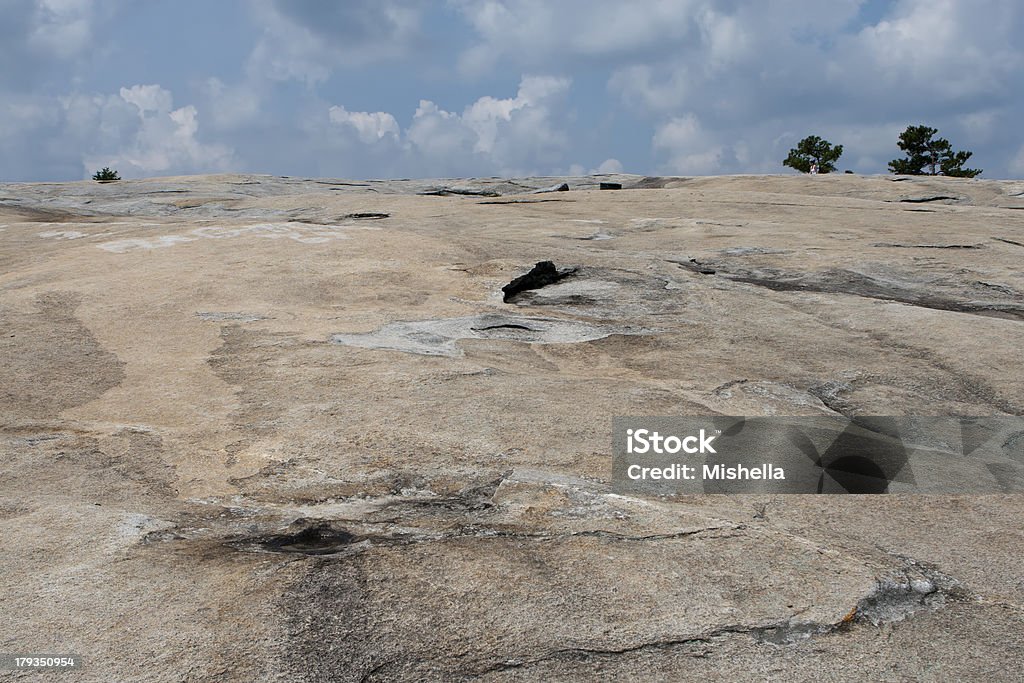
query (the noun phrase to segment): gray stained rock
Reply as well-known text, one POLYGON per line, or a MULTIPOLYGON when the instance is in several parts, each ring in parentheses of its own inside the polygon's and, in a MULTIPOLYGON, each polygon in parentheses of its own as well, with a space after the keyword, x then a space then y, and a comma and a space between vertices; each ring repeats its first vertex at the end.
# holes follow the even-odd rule
MULTIPOLYGON (((698 496, 669 499, 621 496, 610 490, 611 419, 624 415, 1021 415, 1024 408, 1021 182, 914 177, 824 176, 643 177, 620 174, 574 178, 347 180, 230 175, 54 184, 0 184, 0 596, 0 651, 79 653, 86 660, 75 681, 169 681, 1018 680, 1024 639, 1024 585, 1020 580, 1022 496, 698 496), (578 268, 572 275, 502 300, 502 288, 541 258, 578 268), (566 182, 572 195, 532 194, 566 182), (600 192, 601 183, 618 183, 630 192, 600 192)), ((978 463, 977 478, 1020 488, 1014 463, 978 463)), ((914 485, 941 489, 950 476, 939 451, 914 485)))
POLYGON ((642 334, 643 330, 632 330, 627 327, 602 326, 567 320, 499 314, 484 314, 469 317, 390 323, 371 333, 359 334, 335 334, 330 338, 334 343, 369 349, 386 349, 424 355, 463 356, 463 352, 455 342, 466 339, 483 339, 545 344, 560 344, 584 342, 603 338, 613 334, 642 334))

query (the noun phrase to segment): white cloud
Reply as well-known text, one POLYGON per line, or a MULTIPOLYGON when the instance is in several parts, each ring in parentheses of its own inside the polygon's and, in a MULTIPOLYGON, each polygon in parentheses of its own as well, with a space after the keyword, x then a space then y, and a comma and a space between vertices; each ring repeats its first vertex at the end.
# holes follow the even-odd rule
POLYGON ((569 79, 544 76, 527 76, 522 78, 516 98, 496 99, 488 96, 482 97, 467 108, 462 117, 463 123, 471 128, 477 135, 476 151, 492 154, 499 145, 499 135, 503 128, 519 134, 529 131, 530 138, 517 140, 515 144, 525 144, 534 148, 550 145, 559 145, 560 134, 553 130, 550 123, 551 103, 568 90, 570 83, 569 79))
POLYGON ((199 126, 197 109, 192 104, 174 110, 172 94, 158 85, 137 85, 120 89, 119 96, 76 97, 64 100, 68 130, 85 136, 92 131, 100 134, 99 145, 93 145, 82 161, 86 173, 102 166, 117 168, 123 177, 181 172, 191 173, 229 170, 232 164, 232 151, 224 145, 202 143, 197 137, 199 126), (125 115, 134 108, 134 120, 125 115))
MULTIPOLYGON (((328 119, 332 129, 324 132, 332 144, 350 150, 352 157, 364 160, 379 160, 386 149, 392 164, 422 176, 533 173, 548 169, 558 162, 567 147, 568 139, 560 121, 564 114, 562 104, 570 85, 569 79, 546 76, 523 76, 514 98, 479 97, 461 112, 449 112, 430 100, 421 100, 404 132, 393 114, 386 112, 352 112, 340 104, 328 108, 328 119), (337 137, 346 130, 351 135, 337 137), (358 154, 353 146, 360 145, 358 154)), ((310 134, 319 134, 314 121, 310 129, 310 134)))
POLYGON ((595 167, 588 169, 582 164, 574 163, 564 170, 560 169, 550 175, 557 175, 580 176, 591 174, 615 174, 624 172, 623 165, 616 159, 610 158, 605 160, 595 167))
POLYGON ((161 86, 151 84, 122 87, 117 94, 73 93, 62 96, 3 96, 0 105, 0 176, 16 179, 87 177, 103 165, 115 168, 124 177, 224 171, 236 167, 232 149, 222 144, 209 143, 201 139, 199 112, 193 104, 174 108, 172 94, 161 86))
POLYGON ((396 119, 390 113, 382 112, 349 112, 342 106, 332 106, 329 110, 329 118, 332 123, 353 128, 357 133, 361 141, 365 143, 371 143, 381 140, 387 135, 397 139, 401 133, 396 119))
POLYGON ((476 32, 477 40, 463 52, 459 67, 474 76, 498 68, 556 63, 570 70, 606 66, 608 91, 633 114, 654 124, 653 149, 669 162, 664 168, 690 172, 782 171, 774 142, 787 129, 800 137, 824 127, 851 134, 845 142, 850 162, 881 173, 897 152, 892 129, 916 123, 934 124, 956 144, 996 146, 993 127, 1011 128, 1015 125, 1005 112, 1024 110, 1024 53, 1019 36, 1024 34, 1024 6, 1017 0, 897 0, 882 8, 861 0, 781 0, 771 3, 748 0, 650 0, 641 10, 620 0, 567 0, 555 4, 538 0, 492 0, 454 3, 476 32), (696 139, 688 129, 699 120, 700 135, 696 139), (861 12, 883 12, 866 23, 861 12))
POLYGON ((748 25, 739 15, 729 15, 718 12, 710 8, 706 8, 698 14, 698 22, 701 33, 702 41, 706 47, 708 65, 716 69, 721 69, 749 57, 753 51, 754 33, 760 27, 748 25))
POLYGON ((420 167, 431 168, 433 172, 428 172, 424 175, 460 175, 460 169, 464 166, 475 166, 486 161, 482 158, 477 158, 477 135, 470 127, 466 126, 459 115, 439 108, 434 102, 421 100, 405 136, 409 144, 407 151, 419 157, 416 164, 420 167))
POLYGON ((301 135, 292 146, 292 153, 303 156, 302 163, 315 169, 313 174, 344 177, 460 177, 482 175, 525 175, 548 173, 561 165, 570 140, 565 124, 569 114, 564 105, 570 86, 569 79, 540 75, 523 77, 514 96, 505 98, 486 95, 478 98, 460 111, 449 111, 431 100, 420 100, 404 128, 399 117, 388 111, 351 111, 342 104, 324 105, 319 113, 301 118, 301 135))
POLYGON ((453 161, 466 167, 479 167, 502 173, 530 173, 556 162, 567 146, 567 135, 555 122, 561 99, 571 86, 569 79, 546 76, 523 76, 515 98, 498 99, 488 96, 481 97, 465 109, 461 115, 445 111, 431 101, 421 101, 407 133, 408 140, 424 162, 429 164, 432 157, 450 167, 453 161))
MULTIPOLYGON (((105 90, 122 68, 132 73, 143 66, 119 50, 134 49, 140 38, 116 33, 141 29, 138 21, 112 22, 123 0, 0 0, 6 12, 0 26, 0 61, 18 66, 0 71, 0 174, 6 177, 60 178, 78 174, 82 161, 120 160, 134 174, 214 170, 233 164, 228 145, 238 150, 238 168, 295 174, 446 175, 560 172, 576 159, 584 172, 605 157, 621 158, 630 170, 678 172, 779 172, 788 147, 807 134, 818 134, 847 147, 841 166, 880 173, 897 153, 896 136, 907 124, 932 124, 958 148, 975 150, 971 164, 985 168, 988 177, 1020 172, 1014 133, 1024 105, 1024 4, 1017 0, 776 0, 646 0, 641 6, 619 0, 450 0, 429 6, 416 0, 357 0, 326 4, 308 0, 253 0, 250 20, 225 27, 224 41, 201 56, 228 60, 214 74, 242 73, 231 81, 184 77, 186 105, 175 107, 169 91, 156 85, 126 87, 123 95, 105 90), (393 101, 395 91, 410 92, 407 110, 374 102, 346 110, 342 94, 360 88, 371 98, 379 89, 393 101), (471 84, 500 82, 510 73, 554 74, 523 79, 517 92, 490 95, 471 84), (366 93, 366 70, 372 70, 374 88, 366 93), (568 91, 568 77, 575 76, 581 85, 568 91)), ((143 57, 156 82, 180 82, 193 62, 154 55, 143 57)), ((182 24, 201 23, 201 8, 182 7, 182 24)), ((168 14, 147 4, 146 17, 168 14)))
POLYGON ((871 91, 900 89, 912 97, 926 96, 933 101, 956 100, 998 92, 1007 85, 1007 79, 1019 78, 1019 71, 1023 65, 1019 34, 1024 27, 1024 7, 1011 0, 978 0, 968 3, 951 0, 900 0, 890 16, 875 25, 866 27, 855 36, 840 42, 835 55, 842 76, 871 91))
POLYGON ((610 174, 623 173, 623 165, 617 159, 609 158, 602 162, 593 172, 600 174, 610 174))
POLYGON ((119 96, 125 101, 136 106, 141 116, 149 112, 158 113, 165 113, 171 110, 173 100, 170 92, 158 85, 136 85, 129 88, 121 87, 119 96))

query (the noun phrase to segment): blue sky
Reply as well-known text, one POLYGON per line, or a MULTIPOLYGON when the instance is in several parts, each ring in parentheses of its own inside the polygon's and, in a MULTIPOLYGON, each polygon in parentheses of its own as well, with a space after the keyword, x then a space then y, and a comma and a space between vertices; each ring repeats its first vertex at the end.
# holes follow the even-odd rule
POLYGON ((990 178, 1024 178, 1024 4, 1018 0, 751 0, 345 0, 91 0, 0 0, 0 180, 49 181, 83 179, 102 166, 116 167, 124 178, 228 171, 361 178, 589 173, 599 171, 687 175, 790 172, 779 163, 801 137, 815 133, 846 147, 839 168, 884 174, 900 131, 910 124, 932 124, 958 148, 975 151, 971 164, 990 178))

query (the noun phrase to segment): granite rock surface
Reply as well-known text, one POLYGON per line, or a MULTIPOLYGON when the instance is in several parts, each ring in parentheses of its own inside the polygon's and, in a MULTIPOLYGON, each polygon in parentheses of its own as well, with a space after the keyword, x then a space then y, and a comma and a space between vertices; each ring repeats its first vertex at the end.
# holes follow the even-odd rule
POLYGON ((610 490, 611 419, 617 415, 1024 415, 1024 182, 843 176, 638 177, 354 181, 223 175, 96 183, 0 184, 0 596, 0 652, 77 653, 87 662, 75 681, 716 680, 1019 680, 1024 639, 1023 496, 698 496, 676 499, 631 499, 610 490), (571 276, 503 302, 502 287, 543 260, 575 270, 571 276), (600 182, 621 183, 622 192, 600 192, 600 182), (569 191, 536 193, 566 183, 569 191))

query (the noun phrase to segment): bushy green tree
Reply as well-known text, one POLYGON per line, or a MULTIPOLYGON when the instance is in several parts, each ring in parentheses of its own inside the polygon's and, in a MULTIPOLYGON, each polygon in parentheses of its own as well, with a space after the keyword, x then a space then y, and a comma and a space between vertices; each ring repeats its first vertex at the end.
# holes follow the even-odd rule
POLYGON ((93 180, 98 181, 113 181, 120 180, 118 173, 110 168, 104 167, 103 169, 93 174, 93 180))
POLYGON ((963 167, 973 153, 969 151, 954 151, 948 139, 933 137, 938 133, 937 129, 922 125, 908 127, 900 136, 898 146, 906 154, 905 158, 892 160, 889 164, 890 171, 895 174, 918 175, 941 175, 955 177, 974 177, 982 173, 982 169, 972 169, 963 167))
POLYGON ((815 135, 811 135, 800 141, 796 147, 790 150, 789 155, 783 162, 783 166, 788 166, 804 173, 809 173, 813 164, 817 164, 819 173, 827 173, 836 171, 835 163, 843 153, 843 145, 834 146, 829 142, 815 135))

